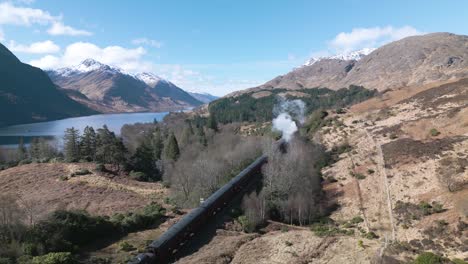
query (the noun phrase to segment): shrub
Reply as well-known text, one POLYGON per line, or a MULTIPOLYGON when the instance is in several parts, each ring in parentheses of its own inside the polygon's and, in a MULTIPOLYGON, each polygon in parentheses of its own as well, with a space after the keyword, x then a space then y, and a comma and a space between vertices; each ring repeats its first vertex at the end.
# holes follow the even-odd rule
POLYGON ((73 257, 71 253, 67 252, 54 252, 46 255, 35 257, 32 260, 32 264, 74 264, 78 262, 73 258, 73 257))
POLYGON ((390 139, 397 139, 398 137, 399 136, 395 134, 391 134, 390 137, 390 139))
POLYGON ((111 217, 110 221, 116 225, 123 233, 135 231, 144 228, 150 227, 156 224, 162 219, 165 212, 165 209, 160 206, 161 205, 155 203, 151 203, 138 212, 122 214, 116 214, 111 217))
POLYGON ((87 169, 79 169, 78 171, 74 172, 69 176, 73 177, 76 176, 80 176, 92 174, 92 172, 87 169))
POLYGON ((372 169, 368 169, 367 172, 369 174, 374 174, 375 172, 376 171, 372 169))
POLYGON ((16 263, 19 264, 32 264, 32 259, 33 257, 29 255, 23 255, 16 259, 16 263))
POLYGON ((366 177, 364 174, 360 173, 352 173, 351 175, 356 178, 356 179, 361 180, 365 179, 366 177))
POLYGON ((362 240, 358 240, 358 246, 362 248, 364 248, 364 245, 362 240))
POLYGON ((0 257, 0 264, 13 264, 13 261, 12 260, 8 258, 0 257))
POLYGON ((360 223, 364 221, 362 217, 358 216, 357 216, 353 218, 349 221, 353 224, 355 224, 360 223))
POLYGON ((244 232, 251 233, 255 231, 256 227, 254 223, 248 219, 248 217, 244 215, 242 215, 238 217, 237 220, 241 225, 244 231, 244 232))
POLYGON ((289 241, 285 241, 286 246, 290 247, 291 245, 292 247, 293 243, 289 241))
POLYGON ((437 264, 442 263, 442 257, 433 253, 429 252, 423 252, 425 253, 421 253, 414 261, 413 264, 437 264))
POLYGON ((433 128, 432 128, 429 133, 430 133, 430 135, 435 137, 436 136, 440 135, 441 134, 437 129, 433 128))
POLYGON ((362 236, 368 239, 375 239, 379 237, 373 232, 371 231, 366 233, 362 236))
POLYGON ((120 250, 123 251, 127 252, 136 250, 136 248, 131 244, 126 241, 125 241, 119 244, 119 246, 120 250))
POLYGON ((129 177, 132 179, 139 181, 143 181, 147 179, 147 175, 145 173, 137 171, 132 171, 129 173, 129 177))

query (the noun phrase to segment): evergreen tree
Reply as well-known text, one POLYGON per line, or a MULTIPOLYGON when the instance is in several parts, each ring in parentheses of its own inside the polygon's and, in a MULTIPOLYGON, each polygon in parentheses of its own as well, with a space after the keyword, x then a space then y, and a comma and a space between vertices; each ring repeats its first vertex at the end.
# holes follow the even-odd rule
POLYGON ((99 128, 97 131, 96 142, 96 159, 101 163, 107 164, 111 163, 111 158, 112 146, 114 142, 114 139, 115 135, 108 129, 106 125, 104 125, 103 128, 99 128))
POLYGON ((163 139, 161 133, 161 132, 158 128, 153 134, 151 139, 151 143, 153 155, 153 159, 155 160, 159 160, 161 159, 161 155, 164 147, 163 139))
POLYGON ((214 113, 211 113, 208 120, 208 128, 213 129, 216 133, 218 130, 218 123, 216 117, 214 113))
POLYGON ((108 129, 105 124, 103 127, 97 130, 96 145, 96 159, 101 163, 107 164, 111 164, 119 170, 121 165, 126 163, 126 155, 127 151, 121 139, 116 137, 114 133, 108 129))
POLYGON ((73 127, 71 128, 67 128, 65 132, 64 139, 64 150, 65 160, 69 162, 75 162, 80 160, 79 136, 79 131, 73 127))
POLYGON ((29 149, 30 156, 32 160, 40 160, 41 158, 40 148, 39 139, 39 138, 34 137, 31 141, 29 149))
POLYGON ((169 160, 176 161, 178 158, 180 154, 180 152, 177 140, 174 134, 175 133, 171 133, 168 138, 167 142, 165 146, 165 158, 169 160))
POLYGON ((117 138, 114 133, 112 133, 114 136, 113 143, 111 147, 111 151, 110 162, 113 165, 118 169, 116 170, 120 170, 120 166, 126 164, 126 156, 127 150, 121 138, 117 138))
POLYGON ((198 130, 198 137, 199 143, 203 145, 203 146, 207 146, 207 140, 205 132, 203 127, 199 127, 198 130))
POLYGON ((26 147, 25 147, 23 138, 21 137, 18 144, 17 153, 16 157, 18 161, 25 160, 27 157, 26 147))
POLYGON ((154 160, 153 150, 148 144, 142 143, 136 150, 135 154, 133 155, 131 160, 133 169, 135 171, 144 173, 144 177, 138 180, 151 181, 155 181, 160 179, 160 174, 157 168, 155 158, 154 160))
POLYGON ((49 144, 46 139, 45 139, 41 137, 38 139, 38 143, 39 155, 39 159, 44 160, 44 159, 47 160, 57 156, 57 150, 49 144))
POLYGON ((183 146, 185 146, 190 144, 192 140, 192 138, 194 134, 193 128, 191 123, 190 120, 187 120, 186 125, 184 128, 183 133, 182 131, 181 144, 183 146))
POLYGON ((81 154, 83 158, 89 161, 91 161, 95 160, 96 156, 96 135, 95 131, 92 127, 86 126, 83 132, 83 134, 81 138, 80 146, 81 154))

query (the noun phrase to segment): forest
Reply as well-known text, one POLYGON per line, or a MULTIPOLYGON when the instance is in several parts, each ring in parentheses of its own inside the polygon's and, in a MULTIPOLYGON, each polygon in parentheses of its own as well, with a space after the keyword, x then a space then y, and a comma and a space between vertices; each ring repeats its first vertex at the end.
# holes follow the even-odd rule
MULTIPOLYGON (((215 115, 218 121, 223 124, 235 122, 267 122, 272 120, 274 114, 272 110, 277 102, 279 94, 286 92, 286 89, 275 89, 270 91, 270 95, 258 98, 253 98, 252 93, 246 93, 236 97, 225 97, 210 103, 209 108, 210 115, 215 115)), ((309 114, 319 109, 339 109, 365 100, 376 95, 377 91, 365 89, 364 87, 351 85, 349 88, 343 88, 335 91, 327 88, 319 88, 294 90, 294 92, 305 94, 307 96, 298 96, 286 95, 287 100, 299 99, 305 102, 306 106, 306 114, 309 114)))

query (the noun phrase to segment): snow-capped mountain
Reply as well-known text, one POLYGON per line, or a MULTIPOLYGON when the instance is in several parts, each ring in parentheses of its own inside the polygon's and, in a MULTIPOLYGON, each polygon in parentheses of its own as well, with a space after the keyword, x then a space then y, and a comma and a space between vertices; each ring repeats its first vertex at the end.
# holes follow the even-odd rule
POLYGON ((65 89, 68 95, 74 100, 79 101, 100 112, 125 112, 148 111, 168 111, 184 109, 188 107, 198 106, 203 103, 172 83, 154 74, 148 72, 135 74, 128 73, 118 67, 107 65, 92 59, 87 59, 77 65, 70 67, 47 71, 47 73, 53 82, 60 87, 65 89))
POLYGON ((103 71, 114 74, 120 73, 123 74, 128 74, 121 69, 117 67, 113 66, 110 66, 99 62, 93 59, 86 59, 79 64, 74 66, 62 68, 55 70, 53 70, 55 73, 63 76, 67 76, 75 74, 85 73, 95 71, 103 71))
POLYGON ((142 72, 144 73, 139 73, 134 75, 135 77, 150 86, 153 86, 159 82, 168 82, 168 81, 152 73, 146 72, 142 72))
POLYGON ((370 53, 376 49, 374 48, 365 48, 363 49, 346 53, 338 54, 331 56, 318 57, 314 57, 305 62, 303 66, 310 66, 317 62, 322 60, 327 59, 346 60, 344 61, 353 60, 359 60, 370 53))

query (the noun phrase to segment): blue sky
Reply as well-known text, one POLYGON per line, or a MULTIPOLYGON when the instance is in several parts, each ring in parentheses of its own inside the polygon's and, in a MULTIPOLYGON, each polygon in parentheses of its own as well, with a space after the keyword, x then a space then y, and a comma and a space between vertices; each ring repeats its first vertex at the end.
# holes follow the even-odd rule
POLYGON ((243 0, 229 1, 225 0, 211 1, 104 1, 19 0, 15 1, 0 2, 0 41, 8 47, 23 61, 44 68, 54 68, 73 65, 88 57, 120 67, 131 72, 149 71, 166 78, 187 90, 223 95, 229 92, 261 84, 300 65, 311 56, 323 56, 368 47, 375 47, 406 36, 434 32, 445 31, 460 34, 468 34, 468 1, 285 1, 276 0, 264 1, 243 0))

